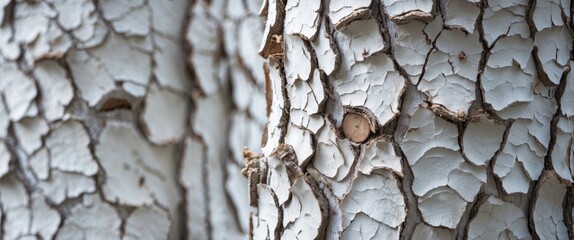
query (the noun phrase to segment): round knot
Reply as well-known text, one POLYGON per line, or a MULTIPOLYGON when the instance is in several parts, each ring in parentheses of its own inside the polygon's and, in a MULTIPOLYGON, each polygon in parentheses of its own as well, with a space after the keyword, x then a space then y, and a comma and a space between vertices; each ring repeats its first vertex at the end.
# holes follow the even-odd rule
POLYGON ((346 113, 343 119, 343 132, 345 136, 349 139, 354 142, 361 143, 365 141, 369 137, 370 133, 370 127, 369 120, 361 114, 353 113, 346 113))

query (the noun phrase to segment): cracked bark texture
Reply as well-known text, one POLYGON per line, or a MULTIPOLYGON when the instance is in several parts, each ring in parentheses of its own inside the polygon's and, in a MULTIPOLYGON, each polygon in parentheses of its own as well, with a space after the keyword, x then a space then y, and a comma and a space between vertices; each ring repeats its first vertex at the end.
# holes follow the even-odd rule
POLYGON ((101 0, 0 0, 0 239, 472 239, 574 239, 574 75, 572 2, 565 0, 440 0, 401 1, 393 0, 253 0, 137 0, 123 1, 101 0))
POLYGON ((350 1, 336 0, 313 1, 293 0, 266 0, 260 11, 267 19, 259 53, 266 59, 268 121, 264 131, 263 150, 246 153, 247 165, 243 172, 249 179, 249 202, 252 207, 250 237, 254 239, 574 239, 572 188, 574 172, 574 72, 572 2, 555 0, 475 1, 471 0, 415 1, 373 0, 350 1))
POLYGON ((266 118, 263 60, 257 53, 264 26, 263 18, 258 14, 262 1, 230 1, 144 0, 124 1, 102 0, 54 0, 36 1, 0 0, 0 239, 223 239, 246 238, 249 230, 249 207, 247 193, 247 180, 241 173, 244 164, 242 152, 244 146, 258 148, 266 118))

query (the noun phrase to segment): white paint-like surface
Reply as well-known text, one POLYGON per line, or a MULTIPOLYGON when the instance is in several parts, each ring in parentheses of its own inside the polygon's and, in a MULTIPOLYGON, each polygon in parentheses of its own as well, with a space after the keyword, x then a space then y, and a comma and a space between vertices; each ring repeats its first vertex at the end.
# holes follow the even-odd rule
POLYGON ((285 52, 284 66, 288 85, 289 84, 294 84, 295 80, 301 79, 299 80, 307 81, 311 76, 312 68, 311 61, 311 57, 310 53, 305 44, 304 40, 296 36, 286 35, 284 36, 285 52))
POLYGON ((9 164, 11 159, 11 155, 6 146, 4 142, 0 142, 0 178, 7 174, 9 170, 9 164))
POLYGON ((41 118, 26 118, 22 119, 14 124, 14 131, 17 138, 23 149, 27 154, 31 154, 42 146, 42 137, 50 130, 45 120, 41 118))
POLYGON ((457 118, 467 116, 468 110, 471 104, 475 99, 475 83, 477 78, 479 63, 481 58, 482 46, 480 45, 478 33, 466 34, 460 30, 443 30, 438 37, 435 43, 436 47, 429 56, 425 72, 418 86, 419 91, 425 93, 431 102, 445 108, 450 116, 457 118))
POLYGON ((166 89, 163 89, 155 85, 151 85, 145 100, 145 106, 141 118, 142 124, 148 132, 148 137, 153 143, 162 144, 176 142, 180 140, 185 132, 186 121, 187 119, 186 99, 183 97, 166 89))
POLYGON ((469 122, 464 131, 462 142, 463 154, 473 165, 482 166, 487 165, 489 160, 494 156, 496 152, 500 147, 505 129, 505 125, 498 124, 484 115, 480 115, 476 118, 475 118, 469 122))
POLYGON ((315 39, 320 23, 321 19, 319 13, 322 6, 321 1, 290 0, 288 0, 285 7, 285 18, 284 25, 285 33, 299 36, 307 40, 311 40, 315 39))
POLYGON ((311 44, 315 52, 318 62, 318 68, 324 71, 327 75, 331 75, 338 67, 339 61, 339 57, 338 50, 334 41, 332 37, 328 31, 326 24, 329 23, 325 20, 321 25, 317 37, 311 44))
POLYGON ((478 5, 472 1, 464 0, 448 0, 446 4, 446 11, 445 24, 452 27, 456 27, 464 29, 466 32, 473 33, 475 29, 477 18, 480 13, 480 9, 478 5))
POLYGON ((26 116, 30 116, 27 112, 36 106, 32 100, 37 96, 37 89, 33 80, 20 71, 15 63, 3 63, 0 67, 0 75, 2 79, 0 82, 0 91, 4 97, 3 99, 9 113, 9 119, 13 121, 17 121, 26 116))
POLYGON ((206 197, 204 195, 205 187, 201 183, 203 178, 202 169, 197 167, 202 164, 204 156, 204 150, 199 140, 192 138, 186 138, 185 142, 184 151, 181 168, 181 173, 179 181, 186 190, 185 199, 185 205, 194 207, 186 207, 186 213, 187 217, 186 221, 186 225, 189 230, 189 237, 193 238, 202 239, 208 238, 208 231, 206 219, 207 215, 206 206, 207 208, 206 197))
POLYGON ((342 237, 347 238, 353 238, 369 236, 371 238, 398 239, 400 234, 401 224, 405 221, 406 213, 405 203, 397 180, 390 171, 384 171, 381 173, 372 173, 369 175, 360 174, 353 182, 353 186, 350 192, 341 202, 341 209, 343 212, 343 221, 342 225, 343 229, 342 237), (370 228, 373 230, 363 231, 361 229, 369 225, 375 225, 379 228, 370 228))
POLYGON ((567 228, 564 222, 562 203, 567 190, 566 184, 562 183, 554 171, 546 171, 542 177, 535 193, 535 202, 532 211, 535 232, 540 239, 550 240, 551 239, 567 239, 568 235, 567 228))
POLYGON ((326 176, 335 179, 336 181, 340 181, 347 176, 356 158, 354 154, 349 140, 339 139, 337 138, 336 133, 330 121, 326 121, 326 123, 319 131, 317 135, 317 146, 313 162, 314 167, 320 172, 326 176))
POLYGON ((552 150, 551 156, 553 168, 560 177, 571 182, 574 181, 572 176, 574 168, 574 150, 573 146, 574 142, 574 119, 564 118, 566 117, 559 117, 557 125, 556 141, 553 149, 552 150))
POLYGON ((113 207, 99 199, 98 195, 87 195, 82 198, 82 202, 71 209, 71 216, 65 220, 63 225, 57 235, 55 239, 87 239, 91 238, 98 239, 120 239, 120 228, 121 220, 113 207))
POLYGON ((313 153, 312 138, 310 131, 294 126, 289 126, 286 133, 285 139, 285 143, 291 145, 293 148, 297 157, 298 165, 302 166, 309 160, 313 153))
POLYGON ((95 147, 95 153, 102 168, 106 173, 106 180, 102 187, 102 191, 106 200, 132 206, 137 206, 156 202, 169 210, 171 217, 176 214, 176 205, 181 200, 177 192, 175 179, 171 177, 175 170, 174 162, 173 147, 169 146, 155 146, 145 141, 143 137, 137 133, 133 127, 125 124, 109 124, 103 131, 99 142, 95 147))
POLYGON ((42 98, 42 105, 44 109, 44 115, 48 121, 52 121, 60 119, 63 117, 65 107, 69 104, 73 97, 73 88, 67 72, 62 66, 53 61, 41 61, 35 68, 34 74, 36 77, 39 85, 42 98))
POLYGON ((398 115, 399 101, 406 85, 405 80, 394 68, 392 60, 385 53, 378 53, 367 58, 361 62, 354 62, 353 56, 343 55, 341 67, 335 76, 334 86, 341 98, 343 105, 352 107, 361 106, 365 107, 371 111, 377 118, 379 124, 384 125, 388 123, 391 119, 398 115))
POLYGON ((354 20, 363 18, 370 15, 370 11, 368 8, 371 4, 372 0, 362 0, 349 2, 344 0, 334 0, 330 1, 329 10, 329 17, 336 28, 343 27, 354 20))
POLYGON ((468 235, 469 239, 495 239, 504 236, 511 238, 513 237, 517 239, 527 239, 531 238, 528 228, 528 221, 523 212, 519 207, 510 202, 506 202, 492 196, 490 196, 480 207, 477 214, 469 223, 468 235))
POLYGON ((253 239, 259 240, 270 239, 272 240, 277 239, 275 233, 281 221, 279 218, 279 208, 273 198, 273 193, 271 189, 266 185, 258 185, 257 190, 259 198, 258 199, 258 205, 259 213, 257 218, 252 218, 252 223, 254 228, 253 233, 253 239))
POLYGON ((402 172, 401 157, 397 154, 397 150, 393 144, 393 143, 385 139, 380 139, 373 142, 365 148, 359 167, 359 171, 360 171, 364 174, 371 174, 371 172, 377 169, 385 169, 393 171, 396 175, 402 176, 402 172))
POLYGON ((303 176, 295 179, 293 184, 290 189, 292 197, 285 205, 283 212, 283 224, 284 230, 281 239, 313 239, 319 236, 322 225, 324 225, 319 201, 315 196, 315 194, 303 176))
POLYGON ((138 208, 131 213, 125 226, 125 233, 123 239, 167 239, 171 222, 167 212, 164 210, 155 206, 147 207, 149 206, 144 206, 138 208))
POLYGON ((73 121, 63 123, 61 126, 54 129, 46 138, 45 144, 50 154, 50 164, 51 168, 60 170, 80 173, 90 177, 98 171, 98 166, 93 156, 89 147, 90 141, 88 134, 81 123, 73 121))
POLYGON ((434 1, 428 0, 415 1, 393 0, 382 0, 381 2, 385 7, 386 10, 393 21, 401 22, 410 21, 414 19, 427 19, 432 18, 432 12, 434 5, 434 1))

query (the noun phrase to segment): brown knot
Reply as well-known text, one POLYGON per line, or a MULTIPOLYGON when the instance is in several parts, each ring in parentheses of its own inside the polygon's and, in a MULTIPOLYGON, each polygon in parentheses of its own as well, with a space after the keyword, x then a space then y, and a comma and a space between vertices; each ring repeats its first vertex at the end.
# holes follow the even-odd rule
POLYGON ((360 143, 364 142, 369 136, 371 131, 370 126, 369 120, 364 116, 360 114, 354 113, 348 113, 344 115, 342 127, 344 135, 353 142, 360 143))

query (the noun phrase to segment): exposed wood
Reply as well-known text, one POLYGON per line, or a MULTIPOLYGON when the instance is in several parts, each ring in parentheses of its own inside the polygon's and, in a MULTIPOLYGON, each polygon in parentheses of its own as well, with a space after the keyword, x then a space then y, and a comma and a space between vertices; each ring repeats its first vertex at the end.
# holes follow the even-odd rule
POLYGON ((365 117, 357 113, 348 113, 344 115, 342 126, 344 135, 352 141, 354 142, 361 143, 365 141, 369 136, 371 132, 371 129, 368 118, 365 117))

